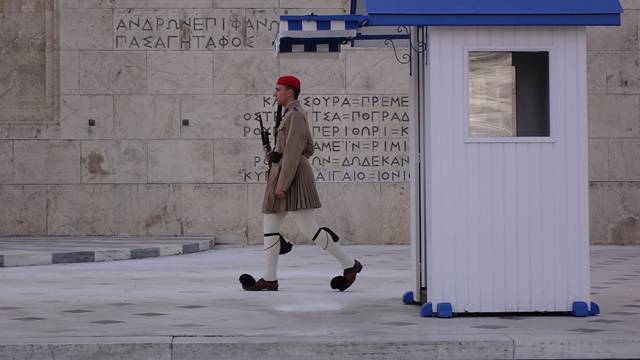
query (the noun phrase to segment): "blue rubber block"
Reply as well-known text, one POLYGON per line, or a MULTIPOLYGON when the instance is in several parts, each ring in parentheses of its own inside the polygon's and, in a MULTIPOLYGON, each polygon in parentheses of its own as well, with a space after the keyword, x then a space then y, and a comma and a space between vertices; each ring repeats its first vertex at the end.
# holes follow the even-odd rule
POLYGON ((590 316, 595 316, 600 314, 600 308, 598 304, 594 302, 591 302, 589 313, 590 316))
POLYGON ((415 303, 412 290, 407 292, 405 292, 403 296, 403 303, 409 305, 409 304, 413 304, 415 303))
POLYGON ((453 313, 451 304, 449 303, 439 303, 437 306, 437 316, 440 318, 451 318, 453 313))
POLYGON ((425 317, 429 317, 433 316, 433 308, 432 303, 425 303, 427 304, 423 304, 420 309, 420 316, 425 317))
POLYGON ((585 317, 589 315, 589 311, 588 308, 587 303, 582 301, 577 301, 579 302, 574 302, 572 306, 572 312, 573 316, 580 317, 585 317))

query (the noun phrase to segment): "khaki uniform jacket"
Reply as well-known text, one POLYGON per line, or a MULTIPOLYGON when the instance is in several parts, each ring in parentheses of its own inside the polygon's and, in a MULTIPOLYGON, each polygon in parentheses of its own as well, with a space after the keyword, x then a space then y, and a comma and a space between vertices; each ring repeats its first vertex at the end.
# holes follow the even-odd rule
POLYGON ((286 112, 277 131, 277 141, 274 151, 282 153, 282 159, 277 163, 273 163, 267 182, 263 202, 263 213, 277 213, 307 209, 320 208, 321 205, 315 184, 315 179, 313 171, 308 160, 314 151, 314 144, 308 124, 299 102, 295 100, 286 106, 286 112), (287 193, 285 197, 277 200, 275 194, 277 188, 287 193))

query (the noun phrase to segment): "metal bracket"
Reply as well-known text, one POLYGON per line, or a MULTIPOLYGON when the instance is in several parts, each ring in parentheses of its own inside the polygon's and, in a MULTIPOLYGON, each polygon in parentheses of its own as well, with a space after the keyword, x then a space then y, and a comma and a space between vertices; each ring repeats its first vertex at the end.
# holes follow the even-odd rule
POLYGON ((411 30, 406 26, 397 26, 397 32, 401 34, 409 40, 409 49, 408 53, 405 53, 398 57, 398 50, 395 45, 394 40, 390 38, 385 39, 384 43, 388 46, 390 45, 392 48, 397 61, 401 64, 410 64, 410 75, 412 75, 411 61, 412 59, 412 53, 415 52, 419 54, 424 54, 428 49, 428 41, 426 40, 413 42, 411 38, 411 30))

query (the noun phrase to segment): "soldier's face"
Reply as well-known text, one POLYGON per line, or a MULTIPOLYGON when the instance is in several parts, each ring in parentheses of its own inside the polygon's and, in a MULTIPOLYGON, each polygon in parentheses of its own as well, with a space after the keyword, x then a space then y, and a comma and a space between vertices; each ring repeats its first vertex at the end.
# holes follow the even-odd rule
POLYGON ((286 87, 281 85, 277 85, 274 92, 273 96, 274 96, 278 105, 285 105, 287 104, 289 100, 293 95, 292 91, 286 87))

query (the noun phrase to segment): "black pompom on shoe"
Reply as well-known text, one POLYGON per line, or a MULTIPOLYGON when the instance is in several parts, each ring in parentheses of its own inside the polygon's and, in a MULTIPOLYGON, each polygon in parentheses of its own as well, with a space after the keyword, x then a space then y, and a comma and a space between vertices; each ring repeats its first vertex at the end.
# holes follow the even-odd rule
POLYGON ((246 290, 254 286, 256 282, 255 278, 252 276, 248 274, 242 274, 239 279, 243 289, 246 290))

